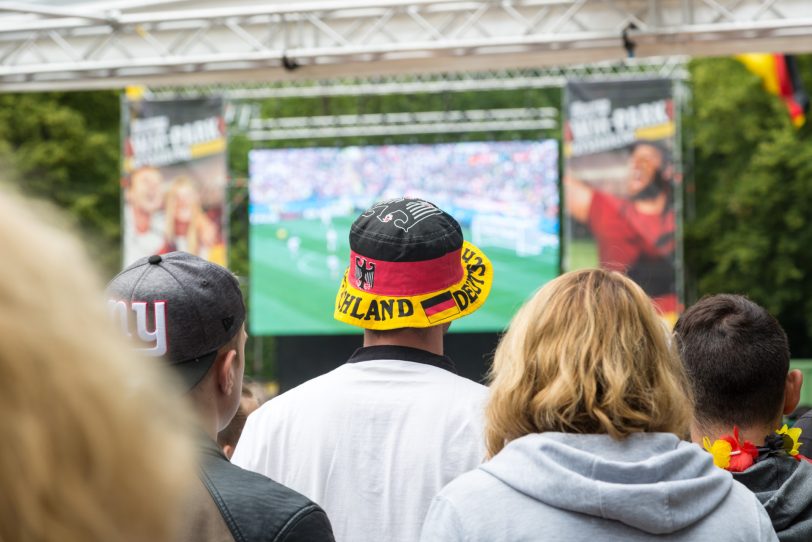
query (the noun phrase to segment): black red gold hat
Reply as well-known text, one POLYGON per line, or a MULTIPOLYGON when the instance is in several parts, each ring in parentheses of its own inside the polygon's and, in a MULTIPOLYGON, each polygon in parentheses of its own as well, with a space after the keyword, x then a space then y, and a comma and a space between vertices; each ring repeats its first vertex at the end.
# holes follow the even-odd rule
POLYGON ((361 215, 352 225, 349 238, 351 251, 349 267, 343 278, 336 300, 334 316, 337 320, 367 329, 384 330, 411 327, 423 328, 445 323, 472 313, 483 305, 489 294, 493 280, 493 269, 490 261, 478 248, 464 240, 461 228, 455 219, 431 203, 420 199, 400 198, 375 204, 361 215))

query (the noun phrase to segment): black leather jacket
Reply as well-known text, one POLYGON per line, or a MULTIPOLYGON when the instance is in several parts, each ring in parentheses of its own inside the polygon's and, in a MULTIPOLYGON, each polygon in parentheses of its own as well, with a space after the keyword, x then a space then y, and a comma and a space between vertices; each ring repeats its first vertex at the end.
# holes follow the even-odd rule
POLYGON ((201 445, 201 479, 236 542, 334 542, 331 525, 323 509, 302 495, 262 475, 242 469, 230 463, 215 443, 207 438, 201 445))

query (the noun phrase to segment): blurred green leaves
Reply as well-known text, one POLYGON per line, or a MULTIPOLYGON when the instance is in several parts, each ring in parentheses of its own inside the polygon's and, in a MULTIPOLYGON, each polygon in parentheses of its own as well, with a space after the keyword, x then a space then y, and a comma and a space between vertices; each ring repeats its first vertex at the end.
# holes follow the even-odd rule
POLYGON ((75 93, 0 94, 0 153, 7 176, 11 176, 27 194, 49 200, 67 210, 87 239, 89 252, 106 273, 113 273, 120 265, 120 253, 119 134, 119 96, 117 92, 79 92, 75 93))
MULTIPOLYGON (((693 107, 684 120, 693 141, 694 173, 696 214, 686 227, 686 259, 700 295, 722 292, 743 293, 769 309, 788 331, 794 358, 812 355, 812 229, 812 143, 809 126, 797 131, 792 125, 783 102, 762 89, 761 80, 732 58, 694 60, 691 64, 693 107)), ((806 78, 806 87, 812 89, 810 58, 802 57, 800 67, 806 78)))

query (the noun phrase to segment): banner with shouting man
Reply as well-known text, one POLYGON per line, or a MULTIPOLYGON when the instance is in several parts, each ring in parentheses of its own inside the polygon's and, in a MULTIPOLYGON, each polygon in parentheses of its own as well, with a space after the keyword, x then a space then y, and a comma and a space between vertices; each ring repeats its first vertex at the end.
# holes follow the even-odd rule
POLYGON ((625 273, 634 280, 650 295, 665 318, 673 323, 681 310, 679 294, 679 240, 678 185, 680 167, 674 155, 678 152, 673 87, 671 80, 651 79, 616 82, 571 82, 567 84, 564 141, 565 164, 564 195, 566 209, 565 266, 566 270, 597 265, 625 273))

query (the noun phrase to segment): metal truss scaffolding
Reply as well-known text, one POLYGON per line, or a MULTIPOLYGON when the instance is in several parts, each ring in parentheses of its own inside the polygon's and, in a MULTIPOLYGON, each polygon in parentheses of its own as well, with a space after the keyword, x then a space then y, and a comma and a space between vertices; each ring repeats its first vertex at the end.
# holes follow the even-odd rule
POLYGON ((337 139, 345 137, 368 137, 508 131, 536 132, 556 130, 560 127, 557 108, 524 108, 453 111, 433 111, 285 118, 261 118, 257 101, 267 99, 313 98, 331 96, 369 96, 378 95, 531 90, 563 86, 570 78, 610 80, 659 77, 681 80, 687 79, 686 57, 651 57, 603 63, 526 69, 510 69, 481 72, 446 73, 346 78, 310 81, 274 82, 183 87, 150 87, 145 92, 151 99, 190 98, 215 94, 223 96, 228 100, 227 118, 232 129, 256 141, 319 139, 337 139))
POLYGON ((320 80, 305 80, 186 86, 157 86, 148 88, 146 92, 152 98, 192 98, 214 94, 223 96, 233 102, 263 99, 310 98, 328 96, 362 96, 400 94, 412 94, 533 89, 562 87, 568 79, 632 79, 658 77, 679 80, 688 79, 686 65, 688 57, 676 56, 672 57, 650 57, 598 63, 532 68, 504 69, 487 71, 420 74, 409 74, 389 76, 348 77, 320 80))
POLYGON ((636 56, 687 54, 706 55, 753 51, 812 51, 812 3, 808 0, 449 0, 330 0, 294 2, 243 0, 208 1, 204 0, 110 0, 56 7, 0 1, 0 90, 41 90, 116 87, 128 84, 183 85, 229 81, 319 79, 377 74, 478 71, 582 63, 636 56))
POLYGON ((522 131, 552 130, 558 127, 556 108, 504 108, 484 110, 438 111, 373 114, 256 119, 251 121, 248 136, 251 140, 258 141, 354 137, 368 137, 421 134, 441 134, 473 132, 522 131))

